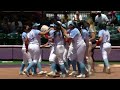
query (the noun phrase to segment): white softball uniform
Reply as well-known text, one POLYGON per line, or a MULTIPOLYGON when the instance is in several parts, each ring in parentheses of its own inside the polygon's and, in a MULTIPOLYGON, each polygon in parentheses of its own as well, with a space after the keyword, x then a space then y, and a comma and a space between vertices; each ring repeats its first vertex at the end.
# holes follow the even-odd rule
POLYGON ((72 42, 69 46, 67 57, 70 61, 77 59, 76 58, 76 56, 74 56, 73 51, 73 47, 72 42))
POLYGON ((73 28, 75 29, 70 30, 70 38, 72 38, 73 49, 73 53, 74 55, 72 56, 75 56, 77 61, 79 62, 83 62, 86 49, 86 45, 81 35, 79 30, 77 28, 73 28))
POLYGON ((40 54, 38 62, 41 62, 42 61, 41 52, 41 48, 40 50, 40 54))
POLYGON ((64 39, 61 31, 54 31, 56 30, 52 31, 51 30, 50 35, 53 39, 54 46, 53 44, 51 52, 50 54, 49 61, 55 62, 56 58, 58 59, 59 64, 64 64, 63 55, 65 47, 64 46, 64 39))
POLYGON ((84 40, 86 44, 86 51, 85 56, 88 57, 88 53, 89 43, 89 33, 86 29, 82 29, 82 37, 84 40))
MULTIPOLYGON (((66 42, 64 44, 65 48, 63 56, 63 61, 64 59, 65 63, 68 58, 69 60, 70 52, 68 57, 69 44, 67 41, 63 41, 66 42)), ((69 33, 69 31, 67 30, 68 35, 69 33)))
POLYGON ((102 52, 102 55, 103 59, 108 59, 108 54, 110 53, 111 49, 110 36, 110 34, 108 30, 100 30, 98 34, 98 36, 103 38, 101 44, 100 43, 100 48, 102 52))
POLYGON ((33 62, 37 63, 37 62, 40 58, 40 52, 41 38, 40 40, 41 36, 37 34, 41 33, 40 32, 40 30, 34 29, 32 29, 27 35, 27 36, 29 40, 29 44, 28 49, 30 53, 33 60, 33 62))
POLYGON ((66 63, 67 58, 68 60, 67 54, 68 56, 69 45, 66 41, 64 47, 65 45, 65 49, 63 55, 63 59, 66 63))
POLYGON ((23 63, 28 63, 26 62, 31 63, 32 59, 30 53, 28 53, 30 52, 26 53, 25 40, 27 36, 27 34, 28 33, 24 32, 22 34, 22 39, 23 43, 22 48, 23 59, 23 63))
MULTIPOLYGON (((54 53, 54 47, 52 43, 51 45, 50 52, 49 61, 51 62, 55 62, 56 55, 54 53)), ((54 34, 55 30, 53 29, 51 30, 50 30, 49 34, 52 39, 53 39, 54 34)))

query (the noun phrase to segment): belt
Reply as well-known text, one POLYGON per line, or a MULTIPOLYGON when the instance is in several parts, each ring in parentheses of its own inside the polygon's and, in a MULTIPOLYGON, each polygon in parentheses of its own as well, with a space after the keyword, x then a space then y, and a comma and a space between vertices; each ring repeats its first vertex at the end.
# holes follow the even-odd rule
POLYGON ((39 46, 39 43, 28 43, 31 44, 38 44, 39 46))

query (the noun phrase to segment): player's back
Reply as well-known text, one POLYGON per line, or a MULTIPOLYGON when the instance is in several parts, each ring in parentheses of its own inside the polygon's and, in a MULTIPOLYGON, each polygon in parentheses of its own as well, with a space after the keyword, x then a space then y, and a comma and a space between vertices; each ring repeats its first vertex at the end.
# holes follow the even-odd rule
POLYGON ((82 38, 87 41, 89 42, 89 33, 86 29, 82 29, 82 38))
POLYGON ((39 35, 40 31, 41 30, 33 29, 27 34, 27 38, 28 37, 30 43, 34 43, 41 44, 41 36, 39 35))
POLYGON ((72 42, 73 44, 74 49, 75 48, 78 48, 83 42, 84 44, 84 41, 80 32, 77 28, 73 28, 75 29, 71 30, 70 34, 72 34, 72 33, 77 35, 73 38, 72 42))
POLYGON ((101 33, 101 35, 103 39, 102 38, 102 43, 109 42, 110 42, 110 34, 108 30, 103 30, 103 29, 99 31, 99 36, 101 33))
POLYGON ((57 45, 63 45, 64 44, 64 40, 63 35, 61 31, 62 30, 57 31, 55 30, 51 30, 53 31, 49 31, 51 32, 49 33, 52 38, 53 40, 54 38, 54 44, 57 45))

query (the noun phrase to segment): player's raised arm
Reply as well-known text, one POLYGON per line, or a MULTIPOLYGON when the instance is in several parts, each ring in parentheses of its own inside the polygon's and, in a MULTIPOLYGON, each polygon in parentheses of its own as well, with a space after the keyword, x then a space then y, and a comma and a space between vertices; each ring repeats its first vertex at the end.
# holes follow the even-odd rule
POLYGON ((66 38, 70 38, 68 34, 67 35, 67 30, 61 26, 61 30, 62 30, 64 35, 66 38))
POLYGON ((38 35, 43 35, 47 34, 50 30, 49 28, 48 31, 38 33, 40 34, 38 35))

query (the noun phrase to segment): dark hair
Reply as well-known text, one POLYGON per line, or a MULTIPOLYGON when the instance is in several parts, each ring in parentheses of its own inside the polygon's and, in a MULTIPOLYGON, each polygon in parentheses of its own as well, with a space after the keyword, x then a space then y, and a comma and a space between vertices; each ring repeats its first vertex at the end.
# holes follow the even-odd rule
POLYGON ((82 29, 86 29, 89 28, 90 24, 86 21, 85 20, 81 20, 78 24, 78 27, 82 27, 82 29))
POLYGON ((29 32, 31 28, 29 25, 23 25, 23 29, 22 27, 23 31, 25 30, 27 26, 29 26, 29 30, 28 28, 29 32))
POLYGON ((25 30, 27 25, 23 25, 23 30, 25 30))

